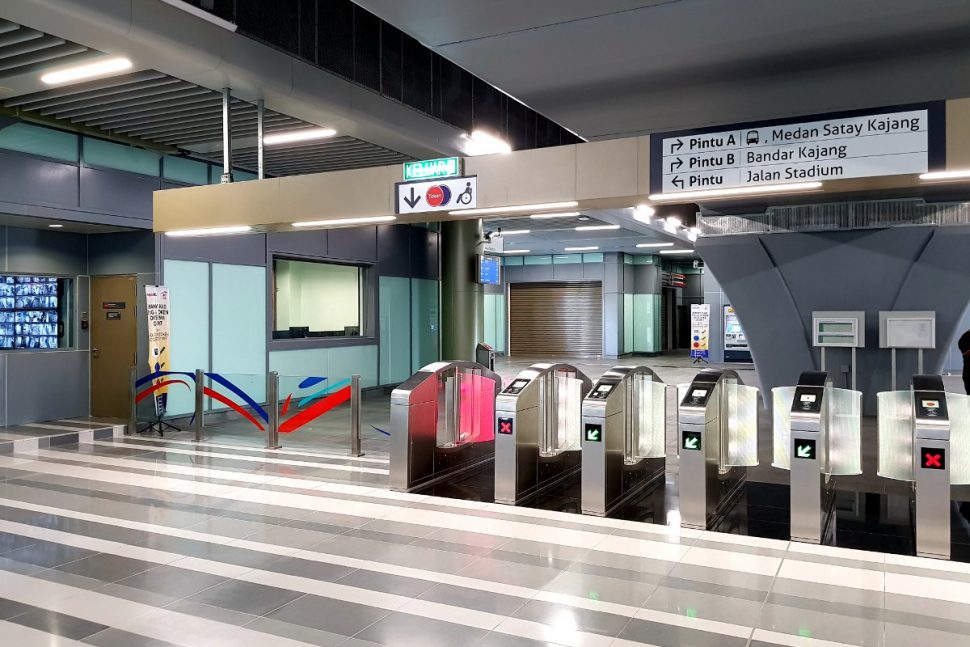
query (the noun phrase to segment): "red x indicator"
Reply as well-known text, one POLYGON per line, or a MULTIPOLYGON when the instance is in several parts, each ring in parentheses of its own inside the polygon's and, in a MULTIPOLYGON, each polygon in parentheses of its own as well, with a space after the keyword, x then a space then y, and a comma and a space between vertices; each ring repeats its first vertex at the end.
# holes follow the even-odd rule
POLYGON ((930 469, 941 470, 945 469, 945 450, 940 448, 924 448, 921 448, 922 464, 922 469, 930 469))
POLYGON ((513 418, 498 418, 498 426, 497 433, 502 434, 511 435, 513 432, 513 418))

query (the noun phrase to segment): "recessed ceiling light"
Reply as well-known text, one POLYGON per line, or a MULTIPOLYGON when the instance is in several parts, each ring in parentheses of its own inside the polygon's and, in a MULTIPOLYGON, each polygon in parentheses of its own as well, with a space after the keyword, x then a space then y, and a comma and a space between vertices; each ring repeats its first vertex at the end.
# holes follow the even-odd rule
POLYGON ((539 211, 570 208, 578 206, 578 201, 566 201, 564 202, 558 202, 518 205, 506 207, 487 208, 467 209, 447 212, 451 215, 469 216, 483 214, 496 214, 517 213, 533 211, 539 211))
POLYGON ((307 128, 303 129, 268 134, 263 137, 263 144, 269 146, 273 145, 306 141, 333 137, 337 132, 331 128, 307 128))
POLYGON ((498 232, 503 236, 518 235, 529 234, 531 230, 525 229, 518 230, 505 230, 498 232))
POLYGON ((634 208, 634 212, 633 216, 634 220, 648 224, 652 222, 652 217, 655 213, 655 209, 648 205, 642 204, 634 208))
POLYGON ((464 142, 463 145, 464 153, 468 156, 476 156, 494 154, 507 154, 513 152, 509 143, 496 136, 481 130, 475 130, 469 135, 463 135, 464 142))
POLYGON ((531 251, 532 250, 524 249, 520 249, 516 250, 504 250, 503 254, 521 254, 530 253, 531 251))
POLYGON ((569 252, 572 251, 590 251, 597 250, 600 248, 597 246, 583 246, 579 247, 567 247, 563 250, 569 252))
POLYGON ((529 217, 533 219, 545 219, 568 218, 577 217, 577 216, 581 219, 584 217, 580 215, 580 212, 560 212, 562 213, 540 214, 531 214, 529 217))
POLYGON ((675 249, 673 250, 660 250, 659 253, 662 254, 693 254, 695 250, 685 249, 675 249))
POLYGON ((247 226, 226 226, 224 227, 203 228, 193 229, 177 230, 166 232, 166 235, 172 237, 185 237, 208 236, 245 233, 251 231, 253 227, 247 226))
POLYGON ((128 59, 123 57, 108 57, 94 62, 78 65, 47 72, 40 77, 41 81, 48 85, 56 85, 78 81, 96 77, 120 73, 131 68, 133 63, 128 59))
POLYGON ((663 242, 659 243, 641 243, 636 245, 637 248, 652 248, 673 247, 675 243, 669 242, 663 242))
POLYGON ((752 195, 807 191, 822 188, 822 182, 806 182, 804 183, 790 183, 784 184, 751 186, 730 188, 655 194, 650 195, 649 199, 653 201, 683 201, 706 198, 725 198, 740 197, 752 195))
POLYGON ((575 231, 590 231, 611 230, 615 230, 620 229, 620 225, 587 225, 585 226, 579 226, 575 227, 575 231))
POLYGON ((291 223, 293 227, 319 227, 360 224, 367 224, 389 222, 396 220, 396 216, 375 216, 371 217, 347 218, 312 221, 303 221, 291 223))
POLYGON ((48 227, 51 228, 61 228, 64 226, 61 224, 49 224, 48 227))

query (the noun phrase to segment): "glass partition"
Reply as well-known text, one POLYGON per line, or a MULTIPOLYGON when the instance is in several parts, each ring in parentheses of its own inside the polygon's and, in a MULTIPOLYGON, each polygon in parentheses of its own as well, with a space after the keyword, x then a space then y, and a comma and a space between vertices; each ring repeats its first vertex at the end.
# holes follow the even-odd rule
POLYGON ((946 396, 951 426, 950 459, 950 471, 951 485, 970 485, 970 396, 954 393, 947 393, 946 396))
POLYGON ((791 470, 790 454, 791 438, 791 408, 793 403, 796 387, 792 386, 776 387, 772 389, 773 431, 773 455, 772 466, 777 468, 791 470))
POLYGON ((346 442, 347 435, 344 431, 336 438, 327 438, 328 434, 322 426, 313 424, 333 409, 349 401, 351 396, 351 378, 338 376, 288 375, 280 374, 279 379, 278 400, 276 404, 278 408, 279 432, 283 443, 285 434, 297 434, 302 438, 308 436, 322 440, 333 440, 342 444, 346 442))
POLYGON ((844 476, 862 474, 861 455, 861 392, 831 387, 826 389, 826 398, 828 402, 828 465, 824 470, 829 474, 844 476))
POLYGON ((897 480, 914 480, 913 457, 913 416, 910 390, 877 393, 878 421, 878 475, 897 480))
POLYGON ((628 420, 635 442, 631 443, 634 455, 626 460, 629 464, 635 463, 645 458, 663 458, 666 454, 666 385, 662 382, 656 381, 649 375, 636 373, 628 383, 633 404, 629 409, 632 413, 632 420, 628 420))
POLYGON ((758 388, 729 381, 722 383, 727 399, 728 418, 727 423, 727 442, 728 450, 724 466, 758 466, 757 442, 758 426, 758 388))

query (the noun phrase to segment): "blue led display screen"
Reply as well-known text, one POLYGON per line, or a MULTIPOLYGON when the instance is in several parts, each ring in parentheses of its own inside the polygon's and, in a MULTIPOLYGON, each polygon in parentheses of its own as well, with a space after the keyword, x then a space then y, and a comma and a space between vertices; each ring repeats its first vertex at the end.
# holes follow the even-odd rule
POLYGON ((479 257, 479 275, 478 282, 482 284, 491 285, 497 285, 501 284, 501 278, 500 273, 501 261, 500 257, 494 256, 483 255, 479 257))

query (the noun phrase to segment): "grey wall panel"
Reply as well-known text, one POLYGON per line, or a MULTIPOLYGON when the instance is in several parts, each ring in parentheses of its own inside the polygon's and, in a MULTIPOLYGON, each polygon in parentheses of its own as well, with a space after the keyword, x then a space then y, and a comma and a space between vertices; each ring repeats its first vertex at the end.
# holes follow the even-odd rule
POLYGON ((625 293, 636 293, 635 279, 636 275, 637 267, 631 264, 623 264, 622 267, 623 274, 622 285, 622 291, 625 293))
POLYGON ((524 266, 503 266, 502 270, 504 274, 503 280, 507 283, 522 281, 524 274, 524 266))
POLYGON ((75 321, 71 322, 75 332, 77 341, 76 348, 80 350, 88 350, 90 347, 90 329, 82 330, 80 324, 82 313, 86 313, 89 321, 93 318, 94 313, 91 312, 90 295, 90 278, 86 275, 77 277, 76 291, 75 291, 77 307, 76 308, 75 321))
POLYGON ((618 253, 606 253, 604 256, 604 266, 603 291, 607 293, 623 292, 624 270, 624 265, 618 253))
POLYGON ((233 264, 266 266, 266 234, 245 234, 239 235, 208 237, 164 237, 162 242, 163 258, 173 260, 198 261, 233 264))
POLYGON ((583 273, 583 279, 603 281, 605 274, 605 263, 582 263, 583 273))
POLYGON ((290 254, 299 256, 326 257, 328 253, 328 231, 323 230, 273 233, 267 234, 267 249, 271 252, 283 255, 290 254))
POLYGON ((74 165, 5 152, 0 152, 0 200, 21 203, 30 203, 62 207, 77 208, 79 204, 78 179, 78 167, 74 165))
POLYGON ((333 229, 329 233, 329 257, 336 259, 371 262, 376 262, 378 258, 377 253, 377 227, 358 227, 333 229))
POLYGON ((88 273, 93 276, 104 275, 146 273, 153 273, 155 265, 154 259, 155 253, 154 233, 149 231, 103 234, 93 234, 88 236, 88 273))
POLYGON ((584 278, 583 265, 582 263, 576 263, 572 264, 561 264, 552 266, 554 280, 581 280, 584 278))
POLYGON ((498 285, 483 285, 485 294, 496 294, 500 295, 504 294, 504 287, 503 283, 498 285))
POLYGON ((151 194, 160 187, 160 179, 124 172, 82 167, 80 171, 81 176, 80 187, 80 208, 87 210, 124 215, 134 219, 151 220, 153 199, 151 194))
POLYGON ((412 234, 411 227, 407 225, 386 225, 377 227, 378 265, 378 271, 381 276, 387 276, 406 277, 411 275, 411 254, 412 246, 411 242, 412 234))
POLYGON ((659 294, 661 291, 661 271, 659 265, 638 265, 632 266, 633 272, 632 292, 636 294, 659 294))
POLYGON ((431 231, 423 227, 411 226, 410 231, 411 236, 410 269, 411 277, 438 280, 440 277, 440 269, 439 251, 440 236, 438 232, 431 231))
POLYGON ((614 358, 618 357, 622 350, 623 328, 623 296, 619 293, 603 293, 603 357, 614 358))
POLYGON ((6 380, 7 424, 13 425, 52 419, 87 416, 89 412, 89 355, 87 351, 65 351, 37 352, 6 352, 6 380))
POLYGON ((7 376, 6 369, 8 353, 0 353, 0 425, 4 426, 8 425, 7 421, 6 392, 7 376))
POLYGON ((528 265, 522 266, 519 280, 523 282, 534 282, 549 281, 553 279, 553 266, 551 265, 528 265))
POLYGON ((4 229, 6 255, 5 270, 14 272, 78 275, 87 273, 87 243, 86 236, 82 234, 62 233, 44 229, 26 229, 8 227, 4 229))

